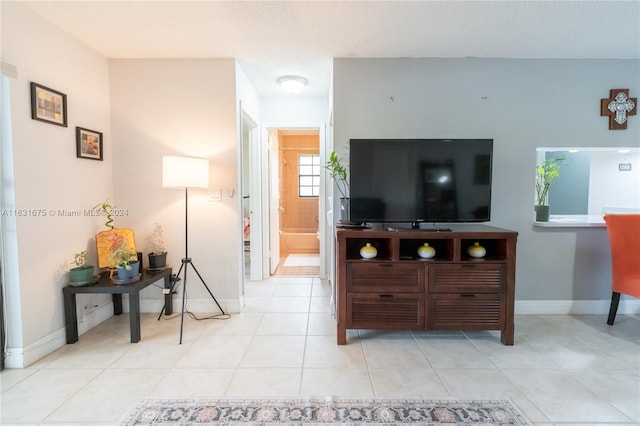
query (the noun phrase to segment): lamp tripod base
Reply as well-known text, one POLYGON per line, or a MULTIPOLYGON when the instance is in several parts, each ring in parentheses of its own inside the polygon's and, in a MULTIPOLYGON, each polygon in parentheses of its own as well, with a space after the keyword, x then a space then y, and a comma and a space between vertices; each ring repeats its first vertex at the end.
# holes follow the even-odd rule
MULTIPOLYGON (((182 258, 182 263, 175 277, 172 279, 173 283, 170 291, 173 292, 176 284, 181 280, 183 281, 183 289, 181 315, 179 344, 182 344, 184 321, 184 315, 186 308, 186 300, 188 267, 190 266, 196 274, 218 308, 223 315, 227 315, 226 314, 208 286, 189 257, 182 258), (184 275, 180 278, 181 273, 184 275)), ((166 306, 164 306, 158 318, 158 321, 165 310, 166 306)))

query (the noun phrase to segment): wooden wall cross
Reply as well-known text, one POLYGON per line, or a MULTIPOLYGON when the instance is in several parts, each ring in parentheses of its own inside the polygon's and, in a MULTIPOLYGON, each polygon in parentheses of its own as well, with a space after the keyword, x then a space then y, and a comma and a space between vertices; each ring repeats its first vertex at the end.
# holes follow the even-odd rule
POLYGON ((627 129, 627 118, 631 115, 636 115, 637 109, 637 98, 629 98, 629 89, 610 89, 610 98, 601 99, 601 116, 609 116, 609 130, 620 130, 627 129))

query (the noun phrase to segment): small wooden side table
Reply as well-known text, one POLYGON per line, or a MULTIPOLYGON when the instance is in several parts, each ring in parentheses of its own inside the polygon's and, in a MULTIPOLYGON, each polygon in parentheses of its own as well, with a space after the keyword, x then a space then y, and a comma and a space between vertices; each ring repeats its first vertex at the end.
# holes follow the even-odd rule
MULTIPOLYGON (((123 313, 122 302, 122 294, 128 294, 129 298, 130 331, 131 343, 136 343, 141 339, 140 326, 140 303, 139 294, 141 290, 164 277, 164 289, 170 289, 172 269, 168 267, 159 271, 141 270, 141 276, 139 280, 130 284, 114 284, 109 277, 109 272, 103 272, 96 284, 75 287, 70 285, 63 288, 66 331, 66 344, 76 343, 78 339, 78 333, 76 299, 76 294, 113 294, 114 315, 119 315, 123 313)), ((169 291, 165 290, 165 314, 171 314, 171 295, 169 291)))

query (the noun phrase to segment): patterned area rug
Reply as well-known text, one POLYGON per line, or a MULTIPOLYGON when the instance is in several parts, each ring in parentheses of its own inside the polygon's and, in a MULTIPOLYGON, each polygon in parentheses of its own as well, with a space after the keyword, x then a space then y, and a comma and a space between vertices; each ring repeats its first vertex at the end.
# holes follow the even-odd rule
POLYGON ((194 400, 151 399, 141 401, 126 417, 119 425, 123 426, 144 425, 323 425, 332 424, 355 425, 495 425, 531 425, 513 404, 505 400, 497 401, 415 400, 345 400, 332 399, 284 400, 280 399, 242 400, 221 399, 215 400, 194 400))

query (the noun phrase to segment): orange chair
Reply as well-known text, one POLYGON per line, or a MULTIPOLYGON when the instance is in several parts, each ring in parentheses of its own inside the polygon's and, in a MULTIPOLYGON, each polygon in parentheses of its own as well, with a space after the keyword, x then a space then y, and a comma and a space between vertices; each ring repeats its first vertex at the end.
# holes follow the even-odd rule
POLYGON ((612 270, 612 296, 607 325, 613 325, 619 304, 620 294, 630 295, 636 297, 640 297, 640 214, 605 214, 604 219, 607 227, 611 248, 612 270))

